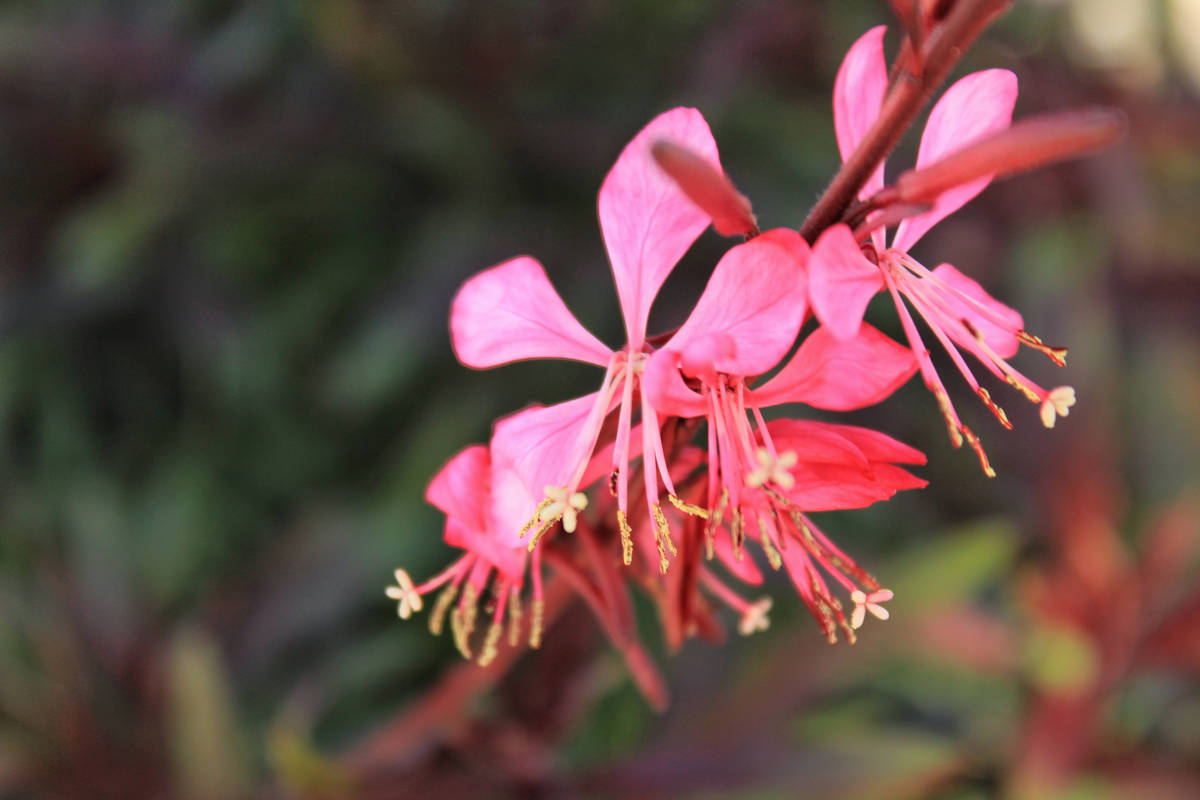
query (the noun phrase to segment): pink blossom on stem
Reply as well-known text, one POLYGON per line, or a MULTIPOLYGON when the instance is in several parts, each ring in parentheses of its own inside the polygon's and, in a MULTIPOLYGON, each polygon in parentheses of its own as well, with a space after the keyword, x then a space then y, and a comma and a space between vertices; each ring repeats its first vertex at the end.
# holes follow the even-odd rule
POLYGON ((542 498, 525 508, 524 524, 497 533, 509 545, 527 537, 529 549, 558 522, 570 533, 588 500, 581 490, 602 473, 590 469, 604 422, 611 412, 617 412, 616 438, 609 465, 618 502, 617 516, 628 560, 630 535, 628 465, 638 444, 633 441, 635 412, 640 418, 640 451, 649 510, 667 550, 674 550, 659 501, 662 488, 676 501, 660 436, 660 414, 648 396, 640 391, 641 377, 653 348, 645 341, 649 308, 671 270, 710 220, 656 164, 650 150, 660 139, 679 143, 720 172, 716 146, 706 122, 696 109, 676 108, 655 118, 625 147, 600 189, 598 203, 599 218, 627 332, 627 345, 614 352, 588 333, 568 310, 537 261, 525 255, 505 262, 468 279, 455 298, 451 312, 451 336, 458 358, 468 366, 482 369, 531 358, 566 358, 590 363, 606 369, 598 392, 550 407, 527 409, 497 424, 495 438, 511 456, 516 477, 542 498))
MULTIPOLYGON (((966 441, 976 451, 986 475, 995 475, 977 437, 959 418, 935 369, 908 306, 924 320, 966 381, 1006 428, 1011 428, 1008 418, 974 376, 961 351, 968 352, 993 373, 1038 405, 1042 424, 1051 428, 1058 416, 1066 416, 1076 397, 1073 388, 1064 386, 1046 390, 1007 363, 1023 343, 1046 354, 1058 365, 1065 363, 1066 349, 1050 347, 1024 329, 1020 313, 994 299, 976 282, 946 263, 930 271, 908 252, 931 227, 982 191, 993 177, 986 175, 939 194, 929 210, 901 221, 888 247, 880 225, 870 231, 870 242, 862 246, 846 225, 835 225, 824 232, 814 246, 810 264, 810 299, 816 316, 835 335, 846 340, 857 334, 870 297, 885 288, 891 295, 926 386, 935 394, 956 448, 966 441)), ((965 76, 949 88, 934 106, 922 136, 916 168, 933 164, 973 141, 1009 127, 1017 93, 1017 77, 1007 70, 991 69, 965 76)), ((888 74, 882 46, 882 26, 867 32, 850 48, 835 85, 834 112, 839 149, 845 159, 880 113, 888 74)), ((882 163, 863 188, 862 197, 868 197, 882 186, 882 163)))
POLYGON ((485 636, 479 663, 485 666, 495 658, 507 617, 509 645, 516 646, 521 635, 522 587, 528 561, 532 560, 533 616, 529 634, 530 647, 540 644, 543 609, 540 552, 529 558, 523 547, 513 547, 496 534, 498 527, 510 524, 511 492, 520 486, 512 481, 506 458, 495 459, 487 446, 473 445, 456 454, 433 478, 425 494, 428 501, 446 514, 444 537, 446 543, 466 552, 442 572, 418 585, 403 568, 395 571, 396 585, 387 588, 386 596, 397 601, 399 617, 406 619, 423 608, 423 596, 440 589, 429 618, 430 631, 439 635, 448 613, 455 645, 465 658, 472 658, 471 642, 481 600, 491 608, 492 621, 485 636), (505 489, 500 493, 492 491, 497 480, 505 489))

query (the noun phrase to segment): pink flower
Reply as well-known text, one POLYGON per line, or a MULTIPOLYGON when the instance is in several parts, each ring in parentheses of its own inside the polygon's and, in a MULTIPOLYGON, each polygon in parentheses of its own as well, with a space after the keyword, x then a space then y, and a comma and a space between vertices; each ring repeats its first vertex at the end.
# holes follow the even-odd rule
MULTIPOLYGON (((737 580, 756 587, 765 579, 746 542, 753 542, 773 568, 786 570, 801 597, 831 643, 836 641, 839 628, 851 643, 862 620, 847 616, 830 586, 844 590, 844 599, 858 608, 861 596, 877 606, 892 595, 832 542, 810 518, 808 512, 860 508, 888 499, 900 490, 925 487, 926 483, 898 465, 925 463, 923 454, 881 433, 858 427, 810 421, 774 420, 756 432, 757 453, 764 454, 763 442, 771 440, 783 455, 770 464, 763 460, 764 472, 778 473, 743 495, 741 508, 734 510, 722 499, 703 525, 699 519, 682 517, 681 567, 671 571, 661 603, 668 640, 677 648, 685 631, 710 629, 705 613, 708 604, 691 597, 697 590, 740 615, 738 630, 745 635, 767 628, 771 599, 746 600, 701 559, 703 550, 737 580), (713 529, 727 521, 731 536, 713 537, 713 529)), ((705 458, 698 448, 685 448, 677 462, 676 479, 701 466, 705 458)), ((634 540, 647 556, 652 552, 650 525, 640 526, 634 540)), ((686 488, 683 498, 699 501, 698 493, 686 488)), ((750 486, 762 479, 748 478, 750 486)))
MULTIPOLYGON (((497 526, 513 524, 508 515, 513 481, 504 479, 508 467, 502 458, 496 464, 488 447, 473 444, 456 455, 434 476, 425 494, 428 501, 446 514, 444 537, 446 543, 467 552, 436 576, 416 586, 403 568, 395 571, 396 585, 387 588, 386 595, 398 602, 399 617, 406 619, 423 608, 423 595, 442 589, 429 616, 430 631, 440 635, 448 611, 455 644, 464 658, 472 658, 470 641, 478 613, 478 605, 491 587, 492 620, 478 661, 485 666, 495 657, 507 615, 510 646, 519 641, 522 614, 521 593, 527 558, 524 547, 513 547, 496 534, 497 526), (491 489, 497 480, 507 488, 499 495, 491 489)), ((543 607, 540 553, 533 554, 533 616, 529 644, 536 648, 540 643, 543 607)))
POLYGON ((760 409, 784 403, 804 403, 827 410, 847 411, 880 402, 918 369, 912 353, 869 326, 862 326, 851 339, 842 342, 821 327, 807 338, 790 361, 772 378, 754 389, 750 386, 757 377, 773 368, 790 350, 806 314, 803 275, 786 260, 772 256, 767 246, 783 247, 804 259, 808 249, 797 233, 780 228, 733 248, 721 260, 689 319, 664 347, 650 356, 644 375, 643 390, 660 413, 686 418, 701 417, 707 421, 709 536, 728 512, 731 537, 739 538, 744 516, 754 518, 762 504, 795 487, 791 468, 808 455, 776 446, 760 409))
MULTIPOLYGON (((1020 313, 990 297, 980 285, 946 263, 930 271, 908 253, 926 231, 982 191, 993 177, 987 175, 942 193, 928 211, 901 221, 888 248, 882 228, 871 231, 871 242, 861 247, 847 225, 837 225, 824 232, 815 244, 810 262, 810 297, 816 316, 837 336, 847 340, 858 332, 867 303, 877 291, 888 289, 926 385, 933 392, 946 419, 952 441, 957 448, 965 439, 975 450, 987 475, 994 475, 977 437, 962 423, 932 363, 904 299, 923 318, 970 386, 1007 429, 1011 427, 1006 415, 976 380, 961 351, 970 353, 987 369, 1038 405, 1043 425, 1052 427, 1057 416, 1066 416, 1076 397, 1071 387, 1044 389, 1007 363, 1022 343, 1044 352, 1062 366, 1067 351, 1050 347, 1024 330, 1020 313)), ((992 69, 967 75, 948 89, 932 110, 920 144, 917 168, 933 164, 974 140, 1009 127, 1017 93, 1017 77, 1007 70, 992 69)), ((844 159, 851 153, 880 112, 888 80, 882 45, 883 26, 870 30, 851 47, 837 77, 834 93, 834 116, 839 149, 844 159)), ((883 186, 883 164, 863 186, 862 197, 869 197, 883 186)))
MULTIPOLYGON (((465 365, 482 369, 529 358, 563 358, 587 362, 606 369, 599 392, 545 408, 526 409, 497 424, 493 443, 512 455, 513 475, 543 497, 525 510, 526 525, 498 533, 512 543, 532 532, 528 547, 558 522, 570 533, 588 500, 580 490, 610 470, 617 499, 617 518, 628 562, 630 547, 628 466, 638 432, 649 512, 665 550, 674 550, 659 500, 662 488, 678 504, 660 436, 661 412, 639 386, 653 347, 646 342, 647 317, 657 292, 678 260, 709 223, 709 219, 653 161, 650 146, 659 139, 677 142, 719 171, 716 145, 702 116, 694 109, 678 108, 658 116, 627 145, 599 190, 599 217, 627 331, 627 345, 612 351, 587 332, 566 307, 537 261, 523 255, 471 277, 456 296, 451 311, 451 337, 458 357, 465 365), (615 440, 608 465, 593 463, 602 427, 612 411, 618 412, 615 440), (632 424, 636 409, 641 420, 636 430, 632 424)), ((742 327, 771 334, 770 358, 751 348, 743 354, 758 361, 760 371, 770 368, 786 351, 804 313, 802 258, 808 249, 793 233, 771 232, 730 252, 718 268, 725 293, 720 300, 730 314, 739 314, 742 327), (784 327, 781 332, 771 331, 776 322, 784 327), (733 275, 739 273, 748 289, 733 275)), ((717 331, 711 345, 722 347, 717 331)))

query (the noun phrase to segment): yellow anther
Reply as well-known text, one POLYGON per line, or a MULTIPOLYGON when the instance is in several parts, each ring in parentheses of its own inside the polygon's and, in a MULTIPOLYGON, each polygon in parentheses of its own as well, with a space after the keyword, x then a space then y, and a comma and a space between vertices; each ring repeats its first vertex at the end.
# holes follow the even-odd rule
POLYGON ((1068 352, 1068 348, 1048 346, 1040 338, 1023 330, 1020 330, 1015 334, 1020 342, 1047 355, 1057 366, 1064 366, 1068 352))
POLYGON ((997 418, 1005 428, 1011 430, 1013 427, 1004 410, 996 403, 992 399, 989 392, 984 387, 977 387, 976 393, 997 418))
POLYGON ((508 611, 508 642, 510 646, 515 647, 520 643, 520 629, 521 625, 522 609, 519 592, 515 587, 511 593, 508 611))
POLYGON ((705 527, 705 536, 706 558, 711 561, 714 557, 714 538, 723 521, 724 513, 730 500, 728 490, 723 488, 715 510, 709 515, 708 522, 705 527))
POLYGON ((624 511, 617 509, 617 519, 619 528, 622 547, 622 558, 624 565, 629 566, 632 562, 633 551, 632 530, 624 511))
POLYGON ((965 425, 961 427, 962 434, 979 459, 981 467, 986 476, 990 478, 996 477, 996 472, 991 466, 987 456, 978 437, 968 428, 965 425))
POLYGON ((956 448, 962 447, 963 442, 963 438, 959 430, 959 426, 949 398, 943 390, 931 387, 934 394, 940 410, 944 418, 952 444, 956 448))
POLYGON ((451 627, 455 645, 463 657, 469 661, 472 657, 469 642, 470 637, 473 632, 477 613, 476 603, 478 598, 478 593, 473 585, 468 584, 464 592, 462 601, 459 605, 450 615, 451 627))
POLYGON ((544 601, 540 599, 535 599, 533 604, 532 621, 530 632, 529 645, 531 649, 538 649, 541 643, 544 613, 544 601))
POLYGON ((771 541, 768 528, 763 518, 760 515, 757 519, 760 534, 762 547, 772 568, 776 570, 780 569, 782 565, 782 560, 780 554, 773 545, 771 541))
POLYGON ((536 525, 542 524, 542 512, 554 501, 548 497, 545 498, 536 506, 534 515, 521 527, 519 534, 519 538, 523 538, 536 525))
POLYGON ((678 553, 670 535, 670 531, 660 505, 655 502, 651 507, 655 530, 655 538, 660 560, 660 568, 663 575, 668 571, 669 563, 666 553, 669 549, 670 554, 675 557, 678 553))
POLYGON ((451 583, 440 592, 429 617, 429 628, 432 634, 438 635, 442 632, 446 613, 457 594, 458 590, 457 584, 451 583))
POLYGON ((533 535, 530 540, 527 548, 530 553, 535 549, 540 538, 554 526, 559 521, 558 518, 553 518, 544 523, 533 535))
POLYGON ((478 664, 482 667, 488 666, 495 658, 498 654, 497 645, 501 637, 503 630, 501 623, 493 622, 489 628, 485 640, 482 652, 478 660, 478 664))
POLYGON ((1020 378, 1012 373, 1006 373, 1005 378, 1006 382, 1024 395, 1026 399, 1033 403, 1039 403, 1041 399, 1037 392, 1020 378))
POLYGON ((744 539, 744 528, 742 515, 739 509, 735 508, 732 513, 731 536, 735 558, 739 561, 743 559, 741 550, 744 539))
POLYGON ((674 494, 668 494, 668 499, 676 508, 685 513, 703 519, 708 519, 709 515, 706 509, 699 506, 683 501, 674 494))

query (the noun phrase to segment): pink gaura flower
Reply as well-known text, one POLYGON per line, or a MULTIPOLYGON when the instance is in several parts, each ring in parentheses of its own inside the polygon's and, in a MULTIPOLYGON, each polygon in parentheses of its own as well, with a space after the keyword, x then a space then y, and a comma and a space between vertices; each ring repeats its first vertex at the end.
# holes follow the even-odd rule
MULTIPOLYGON (((707 226, 710 220, 654 162, 650 149, 657 140, 678 142, 719 172, 716 144, 703 117, 694 109, 678 108, 658 116, 627 145, 600 188, 598 206, 600 223, 628 336, 626 346, 613 351, 581 327, 552 286, 540 264, 530 256, 517 257, 468 279, 456 297, 451 310, 451 334, 457 356, 467 367, 486 368, 530 358, 563 358, 587 362, 606 369, 598 392, 553 406, 522 411, 497 424, 493 443, 512 455, 513 475, 543 497, 526 509, 525 524, 499 533, 512 544, 530 533, 529 549, 557 522, 570 533, 588 498, 580 490, 610 471, 626 562, 630 557, 628 466, 638 437, 649 514, 665 551, 675 551, 660 503, 661 489, 682 509, 670 476, 660 432, 662 414, 640 384, 653 348, 645 339, 649 310, 663 282, 684 253, 707 226), (606 418, 616 410, 616 431, 608 465, 597 465, 594 457, 606 418)), ((756 358, 760 370, 769 369, 780 356, 775 339, 793 339, 804 311, 803 241, 790 232, 770 232, 728 252, 713 278, 723 288, 722 304, 746 331, 768 332, 777 324, 783 332, 772 337, 767 358, 748 343, 743 357, 756 358)))
MULTIPOLYGON (((918 369, 912 353, 871 327, 862 325, 852 338, 842 341, 821 327, 807 337, 791 360, 763 385, 752 387, 753 382, 784 358, 800 330, 806 311, 804 300, 784 294, 777 287, 787 284, 786 261, 767 258, 765 265, 749 264, 738 256, 761 244, 780 242, 801 255, 808 255, 802 239, 792 230, 776 230, 731 249, 718 266, 691 316, 664 347, 649 357, 642 389, 661 413, 684 418, 699 417, 707 420, 708 446, 707 512, 710 536, 727 519, 731 537, 739 540, 747 517, 754 519, 764 503, 771 505, 795 485, 792 469, 805 454, 776 446, 760 409, 785 403, 803 403, 826 410, 847 411, 880 402, 902 384, 918 369)), ((792 279, 793 291, 802 291, 803 281, 792 279)))
MULTIPOLYGON (((1024 330, 1021 314, 991 297, 979 284, 947 263, 929 270, 908 252, 931 227, 982 191, 993 177, 987 175, 942 193, 929 210, 901 221, 888 247, 883 229, 876 228, 862 247, 847 225, 831 226, 816 242, 810 262, 810 297, 816 317, 838 338, 848 339, 856 335, 870 297, 885 288, 891 296, 926 385, 935 395, 956 448, 966 440, 976 452, 986 475, 995 475, 976 436, 959 418, 921 340, 908 305, 923 318, 966 381, 1006 428, 1012 427, 1005 414, 976 379, 961 352, 971 353, 987 369, 1038 405, 1043 425, 1052 428, 1057 416, 1066 416, 1076 397, 1073 389, 1064 385, 1047 391, 1007 363, 1023 343, 1046 354, 1059 366, 1065 364, 1066 349, 1050 347, 1024 330)), ((1007 70, 993 69, 967 75, 949 88, 933 108, 921 139, 916 168, 934 164, 969 142, 1009 127, 1018 89, 1016 76, 1007 70)), ((838 74, 834 91, 834 118, 839 150, 846 159, 880 113, 888 81, 882 42, 884 27, 872 28, 851 47, 838 74)), ((868 198, 883 186, 883 164, 865 183, 861 196, 868 198)))
MULTIPOLYGON (((712 627, 705 615, 709 599, 730 607, 739 617, 738 629, 744 636, 767 628, 771 599, 766 597, 753 601, 745 599, 700 558, 702 551, 738 581, 756 587, 765 580, 753 553, 760 552, 774 569, 784 569, 829 641, 836 642, 839 629, 853 642, 855 629, 863 623, 856 612, 860 605, 878 616, 891 594, 829 539, 808 515, 812 512, 860 508, 891 498, 899 490, 925 487, 926 483, 898 465, 925 464, 924 454, 883 434, 863 428, 813 421, 773 420, 754 433, 759 453, 766 453, 762 443, 772 441, 783 454, 768 467, 775 473, 769 481, 751 477, 748 484, 763 480, 760 491, 745 491, 729 536, 713 537, 714 519, 734 517, 718 507, 707 521, 680 514, 682 568, 672 570, 660 605, 669 644, 678 647, 686 630, 706 631, 712 627), (848 618, 830 586, 841 588, 856 611, 848 618), (695 592, 701 592, 706 600, 695 599, 695 592)), ((689 469, 699 471, 706 458, 700 448, 688 447, 681 453, 674 470, 685 500, 702 503, 703 482, 685 481, 689 469)), ((648 556, 652 551, 652 534, 645 524, 635 534, 636 545, 648 556)))
MULTIPOLYGON (((446 514, 444 537, 446 543, 466 553, 435 577, 415 586, 406 570, 395 570, 396 585, 386 588, 387 596, 397 601, 399 617, 406 619, 423 608, 423 595, 441 589, 428 620, 431 632, 440 634, 448 611, 454 642, 464 658, 472 658, 470 640, 475 628, 479 603, 490 589, 491 621, 478 662, 486 666, 496 655, 507 615, 509 644, 515 647, 521 634, 522 603, 521 598, 523 580, 529 558, 523 547, 514 547, 495 532, 513 522, 508 515, 512 507, 511 496, 515 483, 507 473, 511 466, 502 458, 495 461, 488 447, 474 444, 454 456, 433 478, 426 492, 426 500, 446 514), (503 493, 492 492, 496 481, 506 487, 503 493)), ((532 554, 533 616, 529 638, 531 648, 540 644, 543 608, 540 552, 532 554)))

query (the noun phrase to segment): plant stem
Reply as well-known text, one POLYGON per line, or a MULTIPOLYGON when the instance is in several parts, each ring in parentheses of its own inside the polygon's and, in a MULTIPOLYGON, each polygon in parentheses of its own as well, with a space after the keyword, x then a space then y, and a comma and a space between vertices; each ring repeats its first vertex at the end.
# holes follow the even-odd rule
POLYGON ((819 199, 800 228, 800 233, 811 245, 825 229, 838 222, 877 165, 888 155, 932 95, 981 32, 1006 9, 1013 0, 959 0, 948 13, 944 22, 932 31, 923 43, 920 53, 914 55, 909 67, 902 68, 882 107, 880 114, 819 199))

